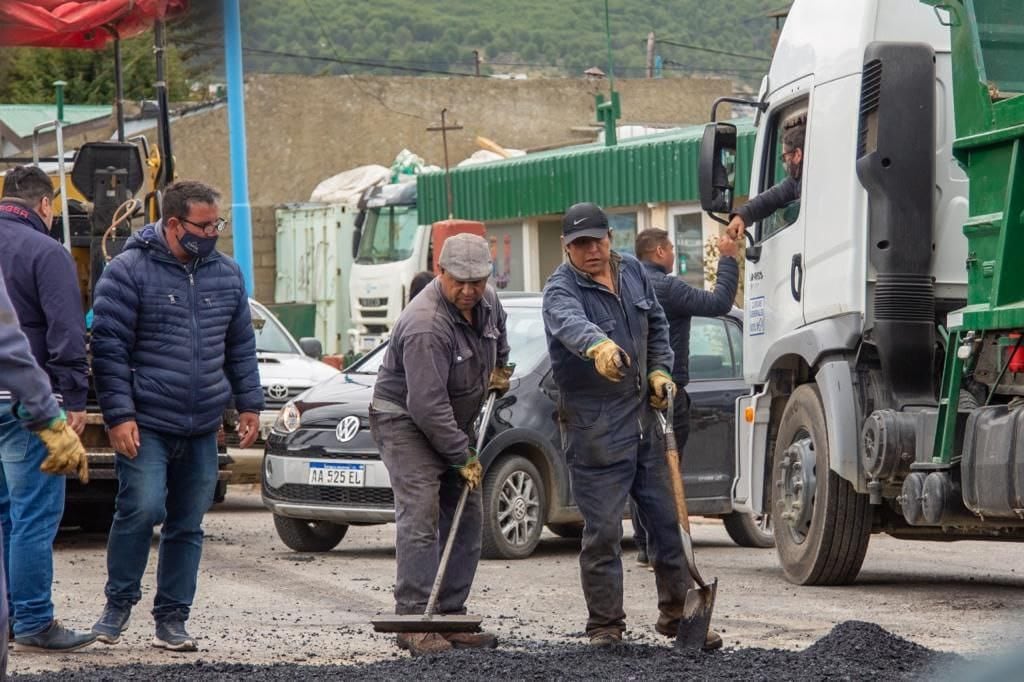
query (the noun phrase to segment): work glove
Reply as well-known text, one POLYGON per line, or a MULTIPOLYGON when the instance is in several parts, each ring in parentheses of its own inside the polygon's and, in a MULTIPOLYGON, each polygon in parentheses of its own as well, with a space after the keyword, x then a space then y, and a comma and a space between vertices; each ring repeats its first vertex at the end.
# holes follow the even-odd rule
POLYGON ((467 460, 465 464, 456 467, 459 473, 465 481, 469 489, 472 490, 479 486, 482 480, 483 470, 476 452, 470 447, 467 460))
POLYGON ((631 365, 631 361, 627 353, 611 340, 606 338, 587 349, 585 354, 594 361, 596 371, 611 382, 620 382, 625 376, 623 369, 631 365))
POLYGON ((510 379, 514 371, 514 365, 509 365, 504 367, 497 367, 491 372, 489 382, 488 391, 494 391, 498 398, 502 396, 509 390, 510 384, 510 379))
POLYGON ((669 391, 674 395, 676 391, 676 386, 670 375, 663 370, 655 370, 649 374, 648 378, 650 389, 650 403, 653 408, 660 410, 667 409, 668 405, 667 397, 669 391))
POLYGON ((48 474, 59 475, 67 475, 77 473, 79 480, 83 483, 88 483, 89 478, 87 453, 77 434, 68 425, 63 410, 59 416, 40 429, 34 431, 41 440, 49 453, 40 466, 40 471, 48 474))

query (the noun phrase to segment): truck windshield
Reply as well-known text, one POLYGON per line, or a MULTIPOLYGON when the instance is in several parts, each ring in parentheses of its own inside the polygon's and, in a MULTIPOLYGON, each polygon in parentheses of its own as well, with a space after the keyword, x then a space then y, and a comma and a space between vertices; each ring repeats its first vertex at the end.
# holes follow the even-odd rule
POLYGON ((379 208, 372 208, 368 210, 360 241, 356 262, 369 264, 393 262, 408 259, 412 254, 418 223, 416 206, 386 206, 379 208))

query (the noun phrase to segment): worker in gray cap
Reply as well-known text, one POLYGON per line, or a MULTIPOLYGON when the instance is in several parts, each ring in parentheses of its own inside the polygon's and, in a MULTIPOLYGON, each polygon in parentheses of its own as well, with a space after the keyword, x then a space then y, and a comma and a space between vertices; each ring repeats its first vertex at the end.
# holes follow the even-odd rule
MULTIPOLYGON (((480 488, 483 471, 474 448, 473 425, 489 389, 502 393, 508 389, 510 373, 505 313, 493 288, 487 285, 492 266, 488 242, 478 235, 460 234, 446 239, 439 258, 440 274, 417 295, 402 312, 394 326, 374 390, 370 411, 371 431, 390 476, 395 503, 397 576, 395 591, 397 615, 423 614, 463 484, 471 487, 438 599, 437 614, 463 614, 481 552, 482 498, 480 488)), ((404 633, 397 636, 398 645, 416 655, 446 651, 453 648, 494 648, 497 638, 485 633, 404 633)))

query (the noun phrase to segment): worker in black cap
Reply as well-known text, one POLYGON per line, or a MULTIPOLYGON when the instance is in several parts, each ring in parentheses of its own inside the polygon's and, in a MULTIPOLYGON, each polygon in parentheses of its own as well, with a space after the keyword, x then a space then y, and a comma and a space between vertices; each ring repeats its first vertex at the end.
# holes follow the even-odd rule
MULTIPOLYGON (((559 422, 575 500, 585 520, 580 561, 582 583, 589 613, 586 630, 594 646, 606 646, 620 642, 625 626, 621 548, 623 510, 629 495, 634 499, 649 537, 649 554, 656 578, 659 613, 656 630, 675 639, 691 579, 685 568, 680 531, 664 458, 664 444, 652 409, 665 409, 668 392, 676 390, 671 375, 674 357, 670 344, 668 323, 643 266, 633 257, 612 251, 607 217, 595 203, 580 203, 569 208, 562 219, 562 243, 569 260, 558 267, 544 287, 543 312, 553 377, 559 389, 559 422)), ((711 630, 704 648, 721 647, 721 637, 711 630)))
MULTIPOLYGON (((463 614, 481 552, 482 498, 480 487, 483 470, 472 444, 473 423, 489 390, 507 391, 511 372, 505 323, 506 315, 493 288, 487 285, 491 272, 490 250, 485 238, 461 233, 445 240, 439 259, 441 273, 410 301, 396 322, 374 390, 370 411, 370 428, 389 474, 395 500, 397 577, 395 588, 396 614, 403 615, 424 613, 463 484, 471 487, 438 600, 438 614, 463 614)), ((436 653, 455 648, 494 648, 497 639, 490 633, 423 633, 399 633, 396 643, 414 655, 436 653)))

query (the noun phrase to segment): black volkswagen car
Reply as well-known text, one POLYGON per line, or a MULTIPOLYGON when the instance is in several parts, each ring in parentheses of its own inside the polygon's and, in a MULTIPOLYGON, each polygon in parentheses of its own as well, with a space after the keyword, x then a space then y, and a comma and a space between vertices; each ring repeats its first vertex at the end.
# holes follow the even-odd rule
MULTIPOLYGON (((369 431, 368 408, 375 379, 387 344, 375 349, 348 370, 304 392, 283 407, 267 440, 262 472, 262 500, 273 513, 276 529, 284 544, 297 551, 329 551, 342 540, 349 526, 394 522, 393 496, 387 473, 369 431)), ((484 558, 521 559, 533 553, 545 525, 558 536, 580 536, 583 520, 573 501, 556 418, 557 391, 550 369, 541 312, 541 297, 536 294, 505 294, 501 298, 508 315, 507 329, 515 371, 509 392, 497 401, 481 457, 485 470, 483 548, 484 558)), ((741 546, 768 547, 773 543, 767 519, 733 511, 731 490, 736 473, 734 438, 734 400, 749 390, 741 378, 742 318, 738 310, 724 317, 692 319, 689 393, 692 401, 691 433, 684 458, 683 471, 690 514, 721 517, 731 537, 741 546)))

